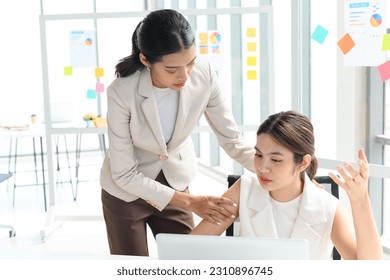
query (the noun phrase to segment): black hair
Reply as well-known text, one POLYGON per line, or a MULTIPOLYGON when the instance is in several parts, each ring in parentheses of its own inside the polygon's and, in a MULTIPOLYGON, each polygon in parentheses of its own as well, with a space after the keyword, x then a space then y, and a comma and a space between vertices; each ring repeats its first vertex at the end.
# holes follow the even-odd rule
MULTIPOLYGON (((318 166, 318 161, 315 156, 315 146, 314 129, 308 117, 300 113, 290 110, 291 111, 282 112, 271 115, 258 127, 257 136, 263 133, 270 135, 273 139, 275 141, 289 150, 294 153, 294 161, 297 165, 302 162, 304 156, 308 153, 311 157, 311 162, 309 166, 305 171, 310 179, 313 179, 316 173, 318 166)), ((303 182, 303 173, 301 173, 301 179, 303 182)))
POLYGON ((132 54, 121 59, 116 66, 116 70, 115 73, 117 77, 126 77, 145 67, 141 62, 139 57, 141 52, 145 56, 148 62, 152 64, 161 61, 162 56, 174 53, 181 50, 190 48, 195 42, 195 36, 189 23, 184 16, 175 10, 168 9, 154 10, 146 16, 137 26, 132 36, 132 54))

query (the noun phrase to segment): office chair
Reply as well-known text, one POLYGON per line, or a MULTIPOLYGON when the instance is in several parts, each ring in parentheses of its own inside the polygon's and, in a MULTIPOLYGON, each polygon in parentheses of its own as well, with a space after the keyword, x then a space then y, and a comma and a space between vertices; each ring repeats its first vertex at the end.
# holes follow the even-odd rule
MULTIPOLYGON (((324 185, 330 185, 330 191, 332 195, 339 199, 339 186, 328 176, 318 176, 314 178, 319 184, 324 185)), ((227 179, 228 183, 228 188, 229 188, 242 176, 240 175, 228 175, 227 179)), ((333 260, 341 260, 341 257, 339 253, 336 249, 337 248, 333 248, 332 256, 333 260)), ((226 236, 234 236, 234 222, 226 231, 226 236)), ((325 189, 327 189, 326 186, 325 189)))

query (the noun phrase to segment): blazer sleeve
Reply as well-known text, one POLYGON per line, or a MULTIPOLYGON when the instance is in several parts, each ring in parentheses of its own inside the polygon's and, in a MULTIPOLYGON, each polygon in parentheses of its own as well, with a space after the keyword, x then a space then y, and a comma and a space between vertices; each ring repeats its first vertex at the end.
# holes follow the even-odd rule
POLYGON ((210 76, 211 92, 210 98, 205 111, 205 117, 216 136, 221 147, 229 156, 249 170, 254 172, 254 156, 255 152, 254 148, 247 143, 239 130, 232 113, 226 103, 225 96, 222 94, 218 79, 215 72, 209 67, 210 76))
POLYGON ((101 183, 106 184, 108 188, 116 193, 116 197, 131 197, 127 200, 134 200, 137 198, 142 198, 153 206, 161 211, 169 202, 172 198, 175 191, 173 189, 161 184, 153 179, 146 177, 143 173, 138 170, 138 162, 135 155, 131 132, 129 128, 131 113, 126 101, 122 97, 119 91, 124 90, 123 88, 118 88, 110 86, 107 90, 108 100, 107 99, 108 111, 107 115, 108 129, 109 150, 102 168, 101 183), (114 184, 118 187, 107 185, 114 184), (102 178, 103 176, 107 176, 109 178, 102 178), (132 196, 127 196, 128 193, 132 196))

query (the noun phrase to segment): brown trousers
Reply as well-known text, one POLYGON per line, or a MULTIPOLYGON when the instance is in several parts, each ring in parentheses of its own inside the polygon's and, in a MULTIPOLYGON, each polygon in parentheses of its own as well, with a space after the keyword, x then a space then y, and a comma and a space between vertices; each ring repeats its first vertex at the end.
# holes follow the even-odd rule
MULTIPOLYGON (((148 256, 147 230, 146 226, 149 226, 154 236, 159 233, 176 233, 187 234, 193 229, 194 225, 193 215, 191 211, 169 205, 161 212, 141 199, 130 202, 126 202, 113 196, 102 189, 102 196, 103 212, 105 221, 109 246, 111 254, 125 255, 148 256)), ((161 171, 155 180, 165 185, 169 186, 162 171, 161 171)))

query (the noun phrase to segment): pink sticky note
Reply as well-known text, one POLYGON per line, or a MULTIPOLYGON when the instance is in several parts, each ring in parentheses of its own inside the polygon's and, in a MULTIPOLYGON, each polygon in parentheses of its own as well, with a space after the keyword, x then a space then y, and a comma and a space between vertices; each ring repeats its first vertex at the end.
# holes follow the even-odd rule
POLYGON ((95 92, 98 93, 104 92, 104 84, 102 83, 96 83, 96 85, 95 92))
POLYGON ((384 82, 389 79, 390 79, 390 60, 382 64, 377 67, 378 70, 381 78, 382 82, 384 82))

